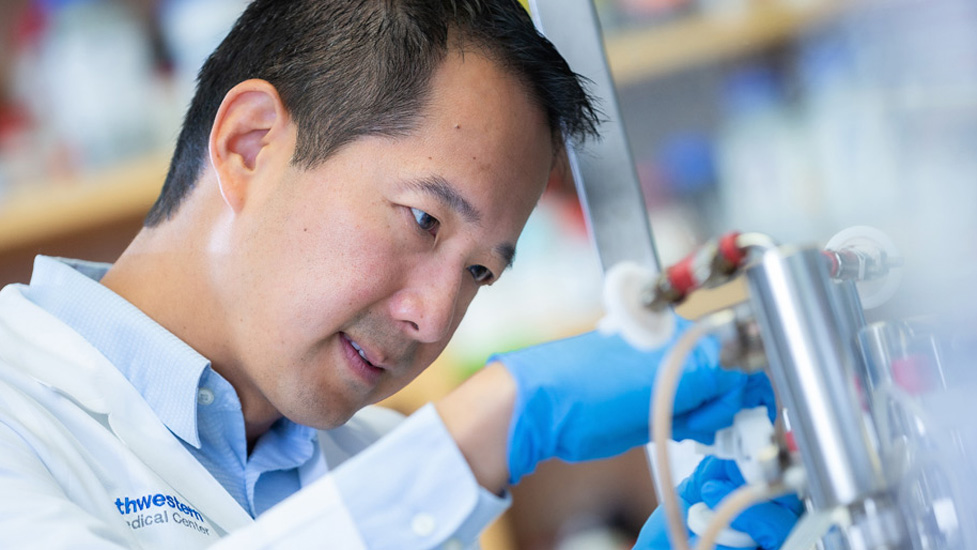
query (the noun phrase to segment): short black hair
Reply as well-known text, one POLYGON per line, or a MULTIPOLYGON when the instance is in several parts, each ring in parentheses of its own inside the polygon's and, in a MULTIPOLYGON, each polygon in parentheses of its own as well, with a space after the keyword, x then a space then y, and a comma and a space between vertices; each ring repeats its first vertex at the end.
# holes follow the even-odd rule
POLYGON ((251 78, 266 80, 274 86, 299 129, 293 162, 311 169, 346 144, 366 135, 406 136, 415 127, 428 100, 432 76, 451 48, 472 46, 524 82, 545 114, 555 139, 580 141, 596 136, 600 115, 585 89, 582 78, 574 73, 549 41, 537 32, 526 10, 515 0, 255 0, 242 14, 229 33, 199 71, 196 91, 185 117, 162 192, 143 223, 150 228, 171 217, 197 181, 207 158, 209 135, 220 104, 230 88, 251 78))

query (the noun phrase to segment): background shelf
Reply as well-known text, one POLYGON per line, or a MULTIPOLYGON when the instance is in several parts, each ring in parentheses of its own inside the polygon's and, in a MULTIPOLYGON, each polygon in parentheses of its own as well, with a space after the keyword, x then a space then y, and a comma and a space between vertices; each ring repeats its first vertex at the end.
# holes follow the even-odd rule
POLYGON ((838 14, 842 9, 842 3, 836 0, 825 2, 809 2, 802 5, 794 6, 779 2, 762 2, 740 13, 724 15, 695 15, 652 27, 608 33, 604 41, 611 71, 617 85, 624 86, 662 76, 673 72, 706 64, 733 59, 757 52, 789 38, 838 14))
POLYGON ((50 183, 26 186, 22 191, 13 193, 0 204, 0 255, 40 243, 89 231, 127 219, 144 216, 155 200, 162 186, 168 166, 169 152, 155 154, 123 163, 112 168, 75 178, 64 178, 50 183))

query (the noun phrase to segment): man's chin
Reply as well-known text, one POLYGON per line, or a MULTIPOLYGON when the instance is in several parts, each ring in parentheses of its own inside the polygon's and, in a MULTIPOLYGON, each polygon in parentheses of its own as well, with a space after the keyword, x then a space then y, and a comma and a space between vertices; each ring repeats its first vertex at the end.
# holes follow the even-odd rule
POLYGON ((340 407, 329 407, 325 409, 313 408, 309 408, 298 411, 293 411, 289 414, 285 414, 286 418, 298 424, 321 430, 329 430, 340 427, 348 422, 350 418, 364 406, 357 406, 351 405, 340 407))

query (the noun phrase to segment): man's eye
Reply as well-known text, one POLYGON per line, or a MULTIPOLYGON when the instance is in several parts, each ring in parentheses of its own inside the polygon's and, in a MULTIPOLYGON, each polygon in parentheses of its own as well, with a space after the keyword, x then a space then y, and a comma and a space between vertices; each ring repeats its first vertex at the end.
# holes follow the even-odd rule
POLYGON ((439 224, 437 219, 423 211, 416 208, 410 208, 411 211, 419 228, 430 233, 435 233, 439 224))
POLYGON ((475 281, 478 284, 490 282, 494 276, 492 272, 486 267, 479 265, 474 265, 467 268, 475 281))

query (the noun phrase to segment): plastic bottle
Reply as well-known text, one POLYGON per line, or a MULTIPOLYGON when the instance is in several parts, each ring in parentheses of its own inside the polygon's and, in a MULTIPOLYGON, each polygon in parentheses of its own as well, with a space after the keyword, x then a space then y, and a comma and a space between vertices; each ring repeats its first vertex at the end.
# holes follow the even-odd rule
POLYGON ((173 63, 175 91, 179 104, 185 106, 192 97, 197 75, 204 62, 232 28, 233 24, 248 4, 248 0, 164 0, 160 9, 160 27, 166 47, 173 63))
POLYGON ((37 46, 36 66, 27 67, 30 93, 25 99, 30 106, 35 118, 53 134, 63 148, 71 167, 84 169, 110 164, 155 147, 153 106, 154 64, 148 34, 125 5, 113 0, 42 0, 40 5, 45 15, 46 26, 37 46))

